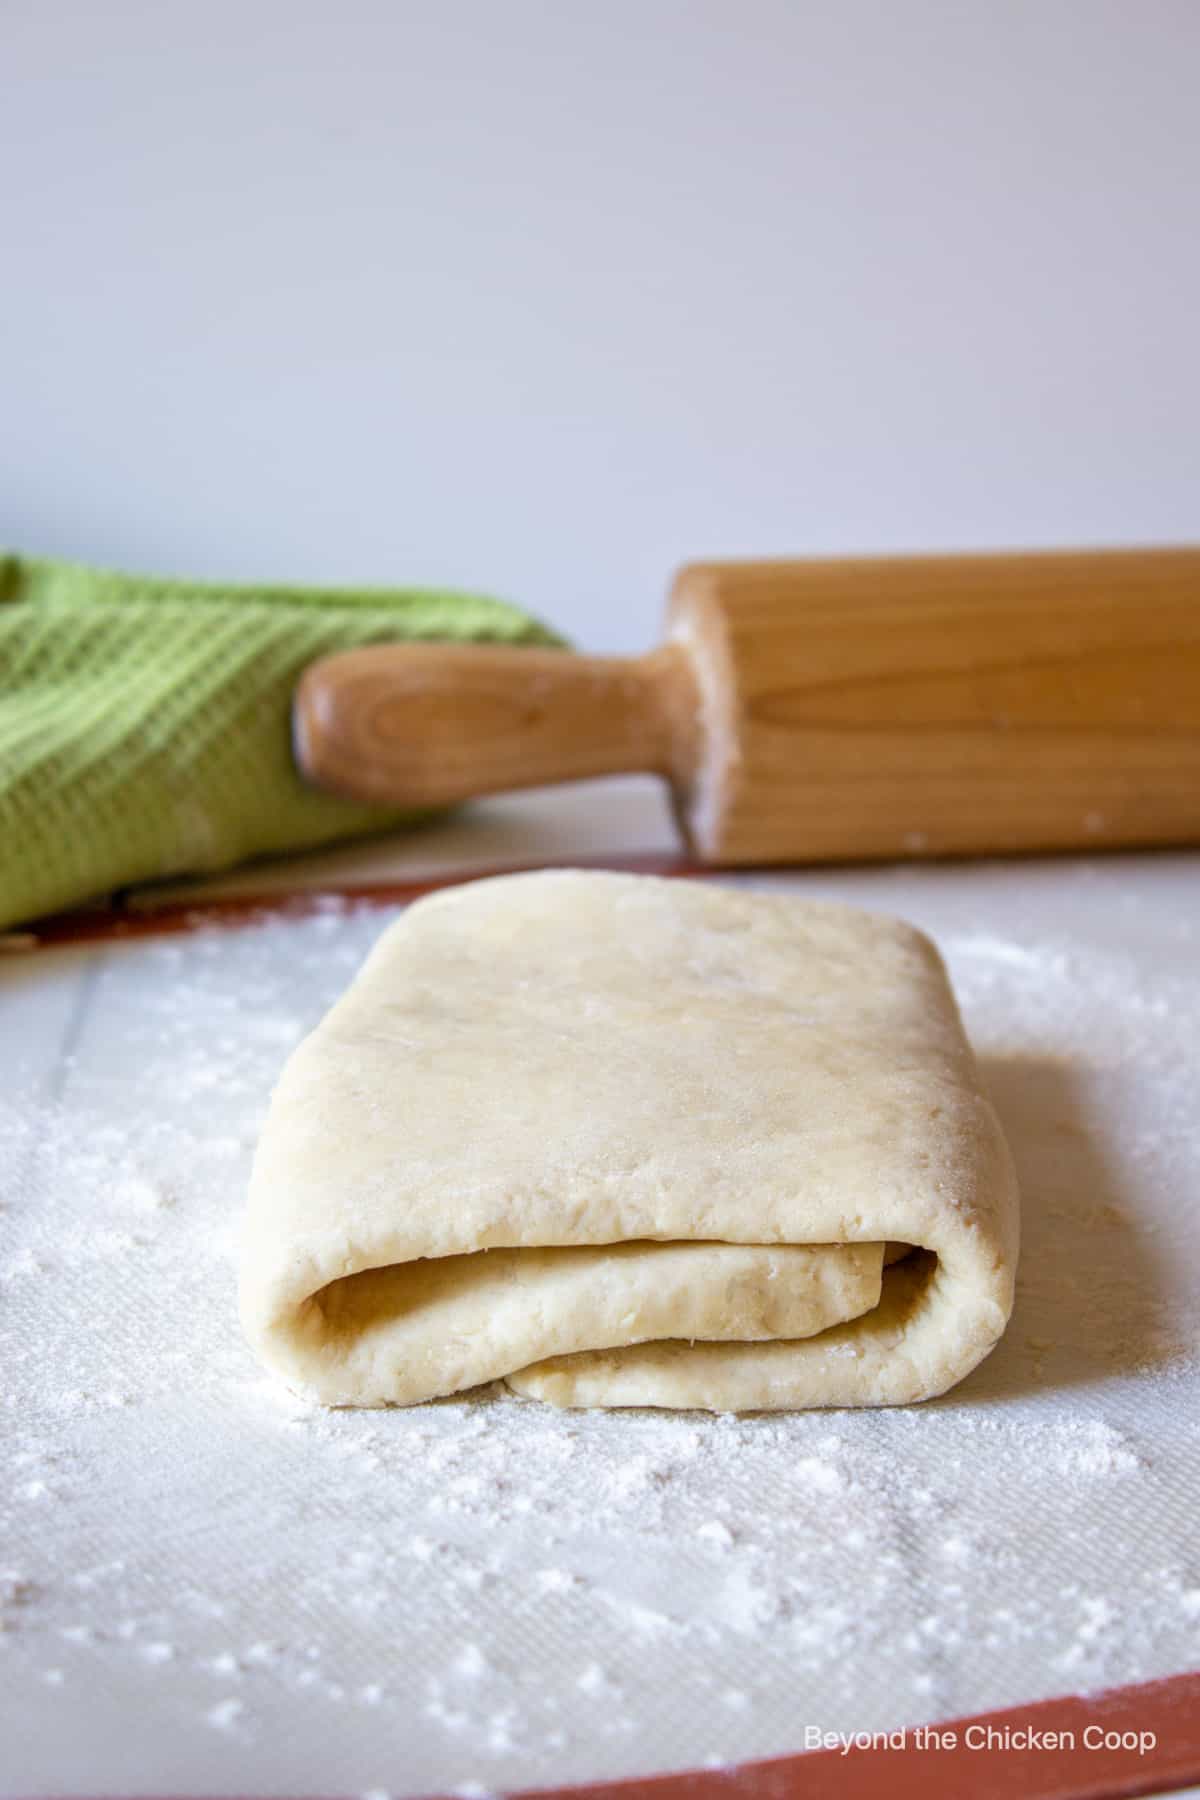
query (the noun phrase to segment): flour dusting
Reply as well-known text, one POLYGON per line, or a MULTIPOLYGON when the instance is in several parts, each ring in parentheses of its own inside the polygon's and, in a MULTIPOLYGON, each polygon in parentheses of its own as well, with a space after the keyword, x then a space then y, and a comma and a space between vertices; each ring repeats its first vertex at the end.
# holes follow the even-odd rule
POLYGON ((558 1413, 495 1388, 401 1412, 323 1412, 265 1378, 239 1339, 234 1308, 238 1221, 251 1157, 273 1080, 290 1049, 343 989, 390 914, 334 907, 316 917, 92 951, 5 958, 0 977, 12 1037, 0 1114, 0 1309, 5 1465, 0 1497, 0 1707, 26 1723, 0 1791, 356 1792, 375 1800, 434 1790, 481 1796, 505 1787, 765 1755, 794 1748, 803 1726, 867 1731, 1169 1672, 1200 1661, 1200 1565, 1195 1530, 1200 1270, 1192 1215, 1200 1172, 1194 1113, 1200 957, 1175 888, 1156 909, 1125 878, 1082 871, 1055 890, 1030 873, 839 876, 812 890, 902 913, 940 940, 1023 1181, 1025 1249, 1017 1311, 1001 1349, 943 1401, 900 1411, 760 1416, 558 1413))

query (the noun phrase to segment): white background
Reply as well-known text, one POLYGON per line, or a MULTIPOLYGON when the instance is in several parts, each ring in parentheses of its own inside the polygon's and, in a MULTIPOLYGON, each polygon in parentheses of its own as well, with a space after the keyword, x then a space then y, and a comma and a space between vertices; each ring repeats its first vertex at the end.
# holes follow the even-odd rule
POLYGON ((438 0, 438 4, 2 0, 0 534, 13 547, 169 572, 248 578, 462 583, 523 600, 596 648, 638 648, 652 641, 670 568, 689 555, 1179 539, 1197 536, 1200 266, 1200 7, 1187 0, 828 0, 821 5, 768 0, 438 0))

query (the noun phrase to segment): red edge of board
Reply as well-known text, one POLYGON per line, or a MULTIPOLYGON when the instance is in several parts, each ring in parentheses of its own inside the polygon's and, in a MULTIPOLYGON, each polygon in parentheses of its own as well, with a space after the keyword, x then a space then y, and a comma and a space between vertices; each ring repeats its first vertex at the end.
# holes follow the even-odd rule
POLYGON ((1067 1696, 895 1732, 871 1747, 822 1749, 729 1767, 525 1791, 528 1800, 826 1800, 1019 1800, 1118 1800, 1170 1791, 1200 1779, 1200 1675, 1200 1671, 1086 1696, 1067 1696), (1138 1740, 1127 1747, 1106 1742, 1106 1734, 1138 1740))
MULTIPOLYGON (((878 1735, 898 1742, 848 1750, 826 1749, 735 1765, 542 1788, 503 1789, 509 1800, 978 1800, 1124 1800, 1171 1792, 1200 1780, 1200 1671, 1084 1696, 1067 1696, 878 1735), (1139 1740, 1144 1747, 1104 1743, 1105 1734, 1139 1740), (940 1746, 919 1743, 921 1734, 940 1734, 940 1746), (1088 1733, 1098 1733, 1101 1741, 1090 1748, 1088 1733)), ((183 1789, 151 1800, 186 1800, 183 1789)))
POLYGON ((98 905, 34 920, 0 935, 16 951, 184 933, 199 928, 250 924, 278 917, 301 918, 339 906, 379 906, 409 903, 441 889, 501 875, 516 874, 552 867, 588 868, 667 876, 712 876, 714 867, 664 852, 624 857, 575 857, 564 863, 513 863, 369 884, 327 884, 308 890, 272 890, 157 901, 152 888, 98 905))
MULTIPOLYGON (((1199 1671, 1085 1696, 1067 1696, 881 1735, 865 1746, 824 1748, 738 1765, 518 1791, 530 1800, 824 1800, 970 1800, 1131 1800, 1200 1782, 1200 1675, 1199 1671)), ((518 864, 359 886, 332 885, 305 893, 271 891, 156 904, 143 893, 135 907, 116 905, 59 915, 12 934, 18 946, 29 950, 173 934, 206 927, 247 925, 276 916, 305 917, 328 909, 331 902, 349 906, 403 904, 444 887, 545 864, 518 864)), ((712 869, 679 856, 649 855, 625 858, 576 858, 572 864, 670 876, 711 875, 712 869)))

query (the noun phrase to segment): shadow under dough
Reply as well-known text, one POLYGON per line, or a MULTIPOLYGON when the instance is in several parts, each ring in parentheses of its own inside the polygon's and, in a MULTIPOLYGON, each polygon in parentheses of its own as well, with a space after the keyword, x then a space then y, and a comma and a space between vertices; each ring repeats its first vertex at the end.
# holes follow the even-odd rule
POLYGON ((1018 1394, 1085 1385, 1110 1375, 1148 1369, 1171 1360, 1173 1348, 1163 1330, 1154 1256, 1106 1152, 1100 1122, 1086 1098, 1080 1078, 1068 1063, 1049 1058, 980 1056, 980 1069, 1012 1150, 1020 1187, 1022 1241, 1015 1310, 1004 1338, 989 1358, 941 1404, 1008 1399, 1018 1394))

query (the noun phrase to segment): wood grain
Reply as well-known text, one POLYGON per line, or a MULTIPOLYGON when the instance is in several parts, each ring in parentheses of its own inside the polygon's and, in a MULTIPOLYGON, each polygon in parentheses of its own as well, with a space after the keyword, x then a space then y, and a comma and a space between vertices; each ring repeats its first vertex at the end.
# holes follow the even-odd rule
POLYGON ((1166 550, 697 566, 681 572, 672 596, 672 627, 689 645, 709 700, 708 761, 678 793, 678 809, 696 852, 718 863, 842 859, 1188 842, 1200 838, 1200 551, 1166 550))
POLYGON ((622 773, 647 772, 683 777, 692 752, 688 723, 694 716, 688 660, 672 645, 638 659, 585 657, 558 650, 432 643, 351 650, 323 659, 306 672, 298 687, 293 717, 298 757, 305 771, 323 787, 358 798, 414 809, 448 805, 477 795, 622 773))
POLYGON ((665 646, 642 659, 594 658, 547 650, 431 644, 352 651, 320 662, 304 676, 295 706, 298 759, 313 778, 338 791, 399 806, 434 806, 504 789, 632 771, 658 772, 670 781, 681 826, 695 854, 711 864, 753 864, 1194 842, 1200 840, 1200 549, 694 564, 675 580, 665 646))

